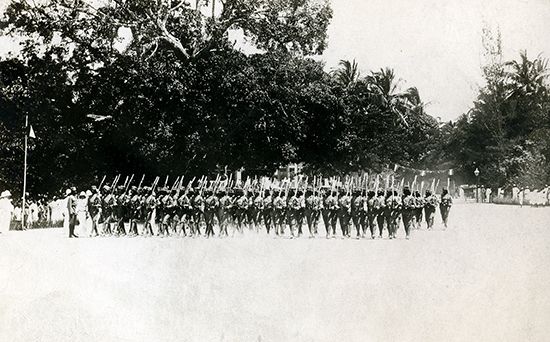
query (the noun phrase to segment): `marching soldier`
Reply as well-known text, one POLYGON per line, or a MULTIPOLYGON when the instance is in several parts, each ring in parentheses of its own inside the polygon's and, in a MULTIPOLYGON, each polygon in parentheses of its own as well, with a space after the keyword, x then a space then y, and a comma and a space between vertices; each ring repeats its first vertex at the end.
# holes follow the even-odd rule
POLYGON ((386 217, 388 225, 389 237, 391 239, 395 239, 399 224, 399 219, 401 212, 401 201, 396 191, 392 191, 388 191, 388 196, 386 200, 386 217))
POLYGON ((426 190, 425 195, 425 204, 424 209, 426 220, 427 225, 427 229, 430 230, 433 228, 434 222, 434 218, 436 209, 438 202, 437 198, 430 190, 426 190))
POLYGON ((415 191, 414 195, 415 199, 414 221, 415 229, 420 229, 421 227, 423 215, 424 207, 424 200, 421 195, 419 191, 415 191))
POLYGON ((173 214, 176 208, 176 202, 173 197, 172 197, 168 188, 164 188, 159 191, 160 192, 159 209, 159 216, 161 216, 161 223, 160 228, 157 235, 170 236, 170 228, 172 227, 172 223, 173 214))
POLYGON ((189 227, 190 234, 192 230, 191 226, 192 216, 193 209, 192 211, 191 199, 188 195, 187 189, 181 196, 178 200, 178 207, 181 212, 180 215, 180 236, 187 236, 187 227, 189 227))
POLYGON ((205 235, 208 239, 210 236, 214 237, 214 220, 219 207, 219 201, 217 197, 212 190, 208 189, 205 194, 206 196, 205 203, 204 201, 205 210, 204 214, 206 227, 205 235))
POLYGON ((276 196, 273 201, 273 205, 275 213, 275 223, 274 221, 275 231, 276 235, 284 235, 284 229, 286 214, 286 199, 284 195, 283 191, 277 190, 275 192, 276 196))
POLYGON ((376 223, 376 216, 379 209, 375 207, 376 195, 377 194, 373 191, 368 191, 367 194, 366 204, 367 208, 366 215, 366 224, 370 231, 372 240, 373 239, 375 239, 376 223))
POLYGON ((332 189, 329 194, 325 200, 324 206, 328 211, 328 225, 326 225, 327 237, 328 239, 330 236, 330 232, 332 229, 332 237, 335 238, 336 236, 336 228, 338 216, 339 208, 338 203, 338 199, 336 194, 336 190, 332 191, 332 189))
POLYGON ((385 218, 386 209, 385 206, 385 200, 384 191, 382 190, 378 190, 377 195, 374 201, 373 206, 375 211, 376 217, 376 221, 378 226, 379 232, 379 238, 383 238, 383 233, 385 218))
POLYGON ((90 233, 93 238, 99 235, 98 228, 102 212, 102 202, 100 190, 96 186, 92 186, 92 195, 89 201, 89 211, 91 218, 92 223, 91 227, 91 231, 90 233))
MULTIPOLYGON (((240 189, 235 192, 238 197, 235 203, 236 207, 236 228, 241 234, 244 232, 243 225, 246 224, 246 214, 248 210, 249 202, 246 190, 240 190, 240 189)), ((234 229, 233 235, 236 233, 234 229)))
POLYGON ((152 227, 155 222, 156 216, 156 210, 158 203, 155 194, 153 190, 147 187, 146 191, 150 192, 145 201, 145 209, 146 207, 145 216, 145 220, 143 234, 145 236, 153 236, 154 234, 153 227, 152 227))
POLYGON ((228 232, 227 228, 230 218, 230 213, 232 209, 232 205, 233 205, 231 197, 227 194, 225 190, 219 190, 219 204, 217 212, 217 217, 220 228, 219 237, 224 237, 222 236, 228 237, 228 232))
POLYGON ((202 195, 202 191, 199 187, 196 190, 196 196, 192 199, 193 215, 194 224, 193 227, 194 229, 192 233, 193 236, 201 236, 200 226, 201 220, 204 216, 204 199, 202 195))
POLYGON ((352 221, 356 229, 356 238, 365 237, 365 218, 366 214, 364 197, 362 195, 361 190, 356 189, 353 193, 351 204, 351 215, 352 221))
POLYGON ((416 202, 415 197, 413 197, 411 192, 409 188, 405 188, 403 191, 402 208, 402 217, 405 231, 406 235, 406 239, 409 239, 410 235, 410 231, 412 226, 415 212, 416 208, 416 202))
POLYGON ((267 191, 267 195, 262 199, 263 201, 263 209, 262 214, 267 233, 268 234, 270 233, 271 227, 274 222, 275 222, 273 202, 273 197, 272 190, 268 190, 270 191, 267 191))
POLYGON ((117 237, 126 235, 125 227, 124 226, 124 222, 127 218, 128 207, 129 200, 128 196, 124 192, 124 186, 119 186, 117 193, 115 211, 114 209, 115 215, 116 228, 115 233, 117 237))
MULTIPOLYGON (((288 217, 288 221, 290 229, 291 238, 294 238, 295 225, 297 228, 300 224, 300 213, 301 205, 300 200, 295 189, 293 189, 289 192, 290 197, 288 201, 288 206, 289 212, 288 217)), ((299 230, 298 233, 299 235, 299 230)))
POLYGON ((339 205, 340 210, 339 211, 339 219, 343 237, 350 237, 350 232, 349 225, 351 217, 351 198, 345 190, 341 188, 340 192, 339 205))
POLYGON ((261 223, 262 215, 263 217, 263 212, 265 209, 264 204, 263 191, 257 191, 253 204, 255 212, 253 214, 253 220, 256 230, 256 232, 259 232, 259 228, 261 223))
POLYGON ((142 209, 141 206, 141 197, 136 187, 132 186, 129 191, 129 195, 130 199, 129 205, 130 217, 128 235, 131 236, 138 236, 138 230, 137 223, 140 218, 142 209))
POLYGON ((444 188, 442 192, 440 206, 440 212, 443 222, 445 228, 447 228, 448 222, 448 218, 451 207, 453 203, 452 197, 451 196, 448 192, 448 190, 444 188))
POLYGON ((305 214, 308 227, 310 235, 310 238, 314 238, 317 233, 317 229, 320 215, 322 208, 322 200, 320 196, 310 189, 306 192, 305 209, 305 214))
POLYGON ((106 195, 103 199, 103 206, 102 210, 104 214, 102 236, 110 236, 112 233, 111 224, 114 220, 114 214, 113 212, 116 205, 116 200, 114 196, 111 191, 111 188, 108 186, 104 186, 104 191, 106 195))

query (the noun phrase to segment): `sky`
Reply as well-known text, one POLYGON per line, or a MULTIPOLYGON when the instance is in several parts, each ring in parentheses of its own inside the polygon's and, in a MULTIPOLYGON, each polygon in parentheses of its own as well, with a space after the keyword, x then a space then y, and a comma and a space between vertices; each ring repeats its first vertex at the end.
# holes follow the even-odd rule
MULTIPOLYGON (((526 50, 531 59, 541 53, 545 57, 550 57, 550 0, 330 0, 334 13, 328 32, 328 47, 322 56, 315 58, 325 61, 327 70, 336 67, 340 59, 356 60, 363 75, 367 74, 372 70, 388 67, 394 68, 403 88, 414 86, 418 88, 423 101, 427 104, 426 111, 434 117, 439 117, 444 121, 453 120, 470 108, 479 88, 482 84, 481 67, 484 62, 481 35, 484 26, 501 32, 504 60, 518 58, 520 50, 526 50)), ((4 55, 15 45, 8 39, 0 37, 0 55, 4 55)), ((0 0, 0 11, 8 1, 0 0)))

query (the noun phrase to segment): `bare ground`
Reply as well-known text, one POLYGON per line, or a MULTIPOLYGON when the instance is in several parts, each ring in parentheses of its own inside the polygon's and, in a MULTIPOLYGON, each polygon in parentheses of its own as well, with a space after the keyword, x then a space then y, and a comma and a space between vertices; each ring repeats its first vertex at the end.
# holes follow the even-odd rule
POLYGON ((122 238, 66 239, 60 229, 12 232, 0 237, 0 341, 500 341, 548 341, 550 333, 550 209, 468 204, 456 204, 451 213, 451 227, 445 231, 414 231, 411 240, 405 240, 401 229, 398 240, 280 239, 248 232, 244 237, 230 239, 122 238))

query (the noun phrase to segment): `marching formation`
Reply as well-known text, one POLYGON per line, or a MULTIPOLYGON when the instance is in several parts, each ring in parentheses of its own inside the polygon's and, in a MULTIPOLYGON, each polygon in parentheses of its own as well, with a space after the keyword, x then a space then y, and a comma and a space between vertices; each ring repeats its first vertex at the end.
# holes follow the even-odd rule
POLYGON ((371 238, 382 238, 386 229, 388 239, 394 239, 401 224, 408 240, 412 229, 419 229, 424 220, 428 230, 433 228, 436 211, 439 207, 444 226, 446 226, 453 199, 444 188, 439 198, 429 189, 421 196, 421 190, 412 190, 415 186, 387 186, 382 190, 377 179, 369 188, 368 176, 356 179, 347 176, 345 180, 314 178, 312 182, 300 177, 280 181, 267 178, 234 182, 229 178, 220 176, 210 181, 204 177, 195 182, 195 177, 184 186, 182 178, 178 178, 172 187, 167 186, 168 177, 163 187, 158 187, 159 177, 155 179, 152 186, 142 186, 143 178, 138 186, 131 186, 133 177, 127 178, 123 185, 118 185, 119 175, 111 185, 103 185, 104 178, 100 185, 77 195, 75 188, 67 189, 67 221, 70 237, 76 237, 75 226, 89 222, 89 227, 80 230, 80 235, 93 236, 186 236, 225 237, 243 234, 245 230, 258 232, 264 228, 268 234, 293 238, 301 236, 306 228, 310 238, 318 236, 321 220, 326 238, 342 237, 371 238))

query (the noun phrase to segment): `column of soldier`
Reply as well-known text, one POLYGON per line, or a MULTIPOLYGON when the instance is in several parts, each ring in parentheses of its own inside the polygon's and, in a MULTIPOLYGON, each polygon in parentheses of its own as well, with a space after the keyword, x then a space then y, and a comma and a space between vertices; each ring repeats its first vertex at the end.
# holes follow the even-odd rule
POLYGON ((314 177, 311 182, 307 177, 279 180, 265 177, 236 182, 231 177, 219 176, 212 180, 203 177, 199 179, 194 178, 185 183, 183 177, 178 177, 170 188, 167 177, 162 187, 158 185, 160 178, 156 177, 151 186, 142 186, 145 175, 137 186, 131 186, 133 176, 127 177, 123 185, 118 185, 121 176, 116 177, 112 184, 103 186, 104 177, 100 185, 92 187, 92 194, 87 199, 87 216, 91 218, 91 236, 156 236, 225 237, 243 234, 245 230, 258 232, 262 229, 275 236, 292 238, 301 236, 306 228, 310 238, 324 233, 327 238, 341 237, 370 238, 382 238, 385 230, 389 239, 394 239, 402 222, 408 240, 412 229, 420 229, 424 217, 428 229, 433 229, 436 209, 439 205, 444 226, 447 227, 447 221, 452 199, 445 188, 439 198, 434 194, 433 187, 421 196, 422 188, 414 180, 412 186, 394 185, 393 176, 391 183, 387 177, 385 187, 381 188, 378 174, 374 181, 366 175, 361 177, 329 178, 314 177), (319 231, 320 220, 325 228, 319 231))

